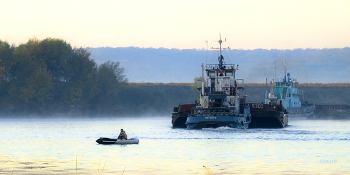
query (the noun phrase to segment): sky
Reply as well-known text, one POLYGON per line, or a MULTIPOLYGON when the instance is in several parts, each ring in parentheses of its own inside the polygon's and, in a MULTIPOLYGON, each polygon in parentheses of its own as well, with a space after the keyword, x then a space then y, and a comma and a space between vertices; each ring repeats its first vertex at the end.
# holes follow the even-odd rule
POLYGON ((241 0, 237 1, 233 0, 208 1, 204 0, 107 0, 100 1, 73 0, 0 0, 0 40, 16 45, 26 42, 35 36, 40 40, 50 37, 63 39, 75 47, 127 47, 193 49, 204 49, 218 46, 216 42, 221 34, 224 41, 225 37, 227 42, 222 46, 234 49, 284 49, 307 48, 342 48, 350 46, 350 0, 241 0))

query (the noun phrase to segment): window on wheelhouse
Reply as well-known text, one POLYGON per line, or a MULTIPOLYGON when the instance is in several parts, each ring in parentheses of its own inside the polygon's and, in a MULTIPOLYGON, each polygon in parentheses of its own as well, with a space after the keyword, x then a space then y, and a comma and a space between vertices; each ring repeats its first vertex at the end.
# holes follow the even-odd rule
POLYGON ((233 72, 231 71, 227 71, 226 73, 225 71, 225 76, 232 76, 233 74, 233 72))
POLYGON ((208 74, 209 77, 215 77, 215 71, 209 71, 208 74))

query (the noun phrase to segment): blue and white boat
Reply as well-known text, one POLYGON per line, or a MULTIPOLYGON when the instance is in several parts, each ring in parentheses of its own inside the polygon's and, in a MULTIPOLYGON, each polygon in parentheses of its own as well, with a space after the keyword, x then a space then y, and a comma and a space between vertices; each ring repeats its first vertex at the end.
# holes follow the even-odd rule
POLYGON ((241 92, 244 88, 244 79, 236 79, 236 72, 238 69, 238 65, 232 64, 225 64, 224 58, 221 54, 221 46, 222 42, 220 34, 220 39, 218 42, 220 46, 219 51, 218 64, 208 64, 206 65, 202 64, 202 81, 201 88, 197 88, 200 92, 200 102, 195 104, 188 116, 185 124, 188 129, 215 128, 218 127, 226 126, 234 128, 248 128, 251 121, 250 106, 244 102, 246 97, 242 95, 241 92), (204 72, 206 77, 204 79, 204 72))
POLYGON ((303 101, 303 91, 298 90, 298 82, 296 78, 292 78, 290 77, 290 73, 287 73, 286 63, 285 61, 283 62, 284 68, 284 78, 277 78, 270 83, 274 86, 272 86, 269 94, 266 93, 265 100, 265 104, 273 103, 277 103, 282 104, 283 108, 288 112, 288 116, 292 118, 311 118, 314 116, 315 106, 314 104, 310 104, 303 101))

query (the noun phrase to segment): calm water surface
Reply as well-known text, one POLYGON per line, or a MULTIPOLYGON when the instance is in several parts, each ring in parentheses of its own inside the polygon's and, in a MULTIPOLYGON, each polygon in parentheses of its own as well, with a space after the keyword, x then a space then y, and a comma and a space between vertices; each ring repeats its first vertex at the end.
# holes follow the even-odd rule
POLYGON ((8 119, 0 119, 0 174, 110 174, 207 174, 203 166, 207 167, 215 174, 350 174, 350 121, 322 120, 290 120, 290 126, 280 129, 239 129, 225 128, 194 130, 178 129, 171 129, 171 117, 147 117, 149 118, 93 119, 33 119, 29 120, 23 119, 12 120, 8 119), (95 142, 99 137, 117 137, 121 128, 125 130, 129 137, 138 137, 140 141, 139 145, 100 145, 95 142))

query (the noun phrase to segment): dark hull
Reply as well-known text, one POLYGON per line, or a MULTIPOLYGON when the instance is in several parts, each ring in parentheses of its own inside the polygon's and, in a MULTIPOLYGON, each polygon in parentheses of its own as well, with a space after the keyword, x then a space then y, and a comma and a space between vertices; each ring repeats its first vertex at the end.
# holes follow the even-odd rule
POLYGON ((174 107, 174 109, 172 115, 172 124, 173 128, 185 128, 187 127, 185 123, 186 123, 188 115, 191 113, 191 109, 196 105, 194 104, 184 104, 182 105, 177 106, 179 107, 174 107))
POLYGON ((262 112, 251 112, 252 118, 252 120, 249 126, 249 128, 282 128, 288 125, 288 115, 284 115, 284 113, 282 112, 274 112, 264 111, 262 112))
POLYGON ((185 113, 179 112, 181 113, 172 113, 172 124, 173 128, 186 128, 186 123, 185 125, 188 115, 189 114, 185 113))
POLYGON ((104 138, 100 138, 96 140, 97 143, 102 144, 116 144, 114 143, 118 140, 116 139, 104 138))
POLYGON ((139 142, 139 140, 137 139, 132 139, 134 138, 126 140, 124 139, 120 139, 108 138, 102 137, 96 140, 96 142, 100 144, 138 144, 139 142))
POLYGON ((350 106, 348 105, 340 104, 338 105, 315 105, 315 112, 314 119, 350 119, 350 106))
POLYGON ((282 128, 288 125, 288 117, 287 113, 283 111, 282 106, 281 106, 277 104, 267 104, 249 103, 249 104, 251 108, 251 123, 249 124, 249 128, 282 128))

